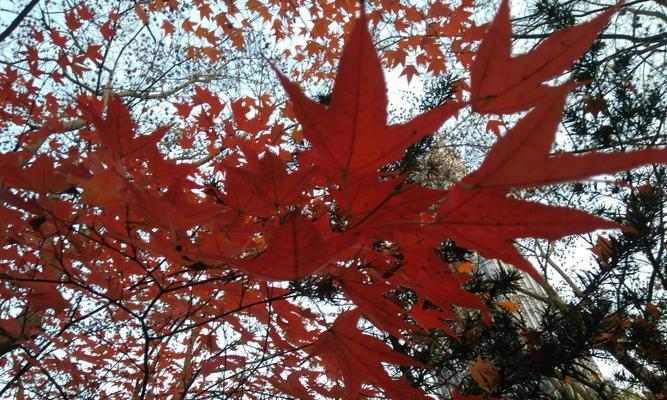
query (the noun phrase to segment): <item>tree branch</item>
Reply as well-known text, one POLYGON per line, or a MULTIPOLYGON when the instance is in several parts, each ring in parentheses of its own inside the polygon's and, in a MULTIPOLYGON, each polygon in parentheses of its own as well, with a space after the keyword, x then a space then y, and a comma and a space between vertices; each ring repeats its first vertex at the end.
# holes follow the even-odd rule
MULTIPOLYGON (((637 37, 632 35, 620 34, 605 34, 599 35, 598 39, 625 40, 630 41, 636 43, 653 43, 660 42, 667 39, 667 33, 661 33, 655 35, 643 37, 637 37)), ((515 39, 544 39, 552 35, 553 33, 542 33, 540 34, 514 34, 512 37, 515 39)))
POLYGON ((542 258, 544 258, 548 265, 555 269, 558 274, 566 281, 578 298, 583 298, 583 292, 578 286, 564 270, 552 259, 550 255, 546 253, 537 240, 536 242, 536 246, 542 258))
POLYGON ((631 8, 626 8, 625 10, 633 14, 646 16, 658 18, 665 22, 667 22, 667 15, 661 12, 657 11, 650 10, 646 10, 631 8))
POLYGON ((31 11, 37 4, 40 0, 31 0, 17 16, 1 34, 0 32, 0 43, 7 39, 20 24, 28 15, 31 11))

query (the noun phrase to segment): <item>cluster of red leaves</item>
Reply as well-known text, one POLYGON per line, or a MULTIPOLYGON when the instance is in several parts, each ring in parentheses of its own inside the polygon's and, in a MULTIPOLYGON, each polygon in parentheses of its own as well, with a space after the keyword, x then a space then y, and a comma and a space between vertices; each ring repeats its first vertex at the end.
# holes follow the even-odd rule
MULTIPOLYGON (((549 154, 570 84, 550 87, 544 83, 561 74, 582 54, 613 13, 613 9, 586 23, 554 34, 531 52, 512 58, 508 5, 504 2, 482 41, 473 62, 469 103, 448 103, 400 125, 387 125, 387 98, 383 72, 362 13, 345 45, 328 107, 308 98, 286 76, 279 75, 310 148, 288 164, 266 141, 229 136, 224 143, 235 153, 212 167, 224 177, 222 187, 201 182, 201 165, 169 161, 156 148, 167 128, 142 136, 120 99, 104 102, 84 97, 79 100, 80 117, 88 123, 80 132, 90 151, 53 160, 28 148, 5 155, 0 162, 3 235, 2 260, 12 268, 3 268, 2 297, 11 298, 24 313, 50 319, 53 329, 42 333, 40 322, 20 325, 17 318, 0 320, 0 331, 7 342, 28 344, 40 334, 80 365, 65 361, 35 344, 26 363, 39 371, 60 371, 61 390, 87 390, 100 376, 80 362, 109 366, 117 392, 148 396, 203 392, 213 376, 225 396, 239 397, 267 391, 303 398, 318 396, 350 399, 382 393, 393 398, 422 398, 426 395, 403 379, 390 378, 383 364, 426 367, 357 328, 362 315, 378 328, 397 337, 435 328, 451 332, 448 324, 457 319, 454 306, 486 311, 482 301, 461 288, 469 277, 441 260, 434 251, 446 237, 489 258, 501 259, 541 279, 514 246, 513 240, 529 237, 551 239, 618 225, 577 210, 525 201, 510 196, 511 189, 548 185, 667 160, 666 149, 622 153, 549 154), (494 143, 481 167, 447 189, 436 190, 405 182, 405 176, 381 172, 381 167, 401 157, 407 146, 432 133, 466 106, 483 115, 531 111, 494 143), (325 290, 329 284, 356 306, 331 322, 292 301, 305 294, 287 288, 279 281, 295 281, 325 290), (112 324, 122 321, 128 334, 70 332, 71 325, 106 309, 112 324), (408 288, 416 294, 418 303, 408 308, 395 294, 408 288), (250 318, 264 327, 263 334, 247 329, 250 318), (235 333, 223 343, 217 338, 225 329, 235 333), (252 374, 261 365, 263 374, 252 374)), ((233 103, 234 115, 249 134, 267 129, 268 120, 248 118, 245 103, 233 103)), ((197 99, 219 113, 221 102, 201 89, 197 99)))

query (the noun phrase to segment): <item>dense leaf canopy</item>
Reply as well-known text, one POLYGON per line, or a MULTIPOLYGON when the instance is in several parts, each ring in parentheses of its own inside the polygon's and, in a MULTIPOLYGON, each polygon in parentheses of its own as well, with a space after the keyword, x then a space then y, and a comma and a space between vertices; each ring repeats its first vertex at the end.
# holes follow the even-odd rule
MULTIPOLYGON (((431 368, 416 356, 430 345, 427 333, 438 329, 455 338, 463 313, 480 316, 486 325, 492 322, 486 301, 469 290, 471 265, 446 258, 443 241, 513 265, 540 281, 544 279, 515 247, 515 240, 525 238, 556 239, 597 229, 619 229, 623 225, 579 210, 521 199, 514 191, 613 173, 667 160, 667 149, 551 154, 567 93, 584 82, 552 83, 582 55, 615 12, 614 6, 588 22, 556 32, 531 51, 513 56, 508 2, 504 1, 486 30, 469 21, 469 5, 429 5, 427 15, 399 2, 359 5, 353 2, 313 3, 306 18, 299 13, 310 4, 248 1, 242 11, 234 2, 185 4, 159 0, 124 8, 78 4, 58 16, 45 12, 42 26, 32 26, 10 46, 25 58, 1 72, 0 124, 8 135, 0 162, 2 237, 0 333, 2 395, 29 398, 336 398, 355 399, 360 397, 429 398, 429 392, 409 379, 408 371, 431 368), (432 134, 465 111, 485 115, 526 113, 494 143, 479 168, 438 188, 426 188, 388 165, 402 158, 407 148, 432 134), (454 98, 403 123, 390 123, 383 60, 411 79, 415 64, 437 74, 446 66, 438 36, 448 37, 455 61, 470 71, 469 85, 459 81, 454 98), (228 72, 252 73, 251 55, 259 60, 258 78, 275 73, 282 87, 251 94, 262 82, 247 88, 228 86, 239 96, 229 99, 207 87, 225 63, 228 72), (378 53, 368 26, 388 26, 399 33, 408 31, 405 21, 425 24, 425 34, 412 34, 378 53), (136 34, 155 42, 147 76, 135 76, 131 57, 142 57, 139 41, 116 47, 137 26, 136 34), (315 101, 301 88, 311 79, 323 79, 335 75, 332 92, 315 101), (306 44, 284 44, 304 23, 306 44), (256 24, 272 31, 271 41, 252 30, 256 24), (280 46, 271 62, 260 49, 280 46), (189 73, 197 63, 205 64, 206 74, 189 73), (391 336, 392 346, 376 337, 379 331, 391 336), (469 48, 480 38, 474 58, 469 48)), ((494 366, 479 357, 469 373, 482 391, 490 393, 495 382, 494 366)), ((511 313, 517 306, 507 301, 503 306, 511 313)))

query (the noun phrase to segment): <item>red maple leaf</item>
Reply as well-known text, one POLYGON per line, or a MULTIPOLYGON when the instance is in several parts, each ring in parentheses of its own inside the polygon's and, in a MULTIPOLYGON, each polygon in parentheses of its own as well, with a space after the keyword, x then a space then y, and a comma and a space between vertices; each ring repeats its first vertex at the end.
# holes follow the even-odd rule
POLYGON ((471 98, 474 111, 481 113, 512 113, 528 109, 554 89, 543 84, 563 73, 569 67, 588 49, 600 30, 604 27, 618 7, 612 7, 589 22, 566 28, 550 36, 534 49, 527 53, 516 57, 511 56, 511 43, 512 35, 508 1, 503 0, 496 16, 490 25, 477 51, 471 70, 471 98))
POLYGON ((50 34, 52 41, 54 44, 62 49, 66 49, 67 48, 68 38, 64 36, 63 36, 55 29, 51 29, 50 34))
POLYGON ((283 221, 271 228, 265 230, 265 239, 261 243, 266 242, 267 248, 257 257, 235 263, 240 269, 254 276, 269 280, 292 280, 301 278, 311 275, 327 266, 343 250, 349 247, 355 240, 355 234, 337 234, 329 231, 328 222, 322 219, 314 223, 303 216, 292 213, 285 217, 283 221))
POLYGON ((329 329, 321 334, 313 346, 306 349, 311 355, 320 357, 325 363, 326 368, 334 375, 342 374, 345 385, 345 399, 357 399, 363 383, 371 383, 383 389, 385 393, 393 398, 426 398, 420 390, 411 387, 407 380, 403 379, 396 380, 389 377, 381 363, 388 363, 407 366, 424 367, 424 365, 403 354, 394 351, 383 342, 372 336, 362 334, 356 326, 361 315, 360 310, 356 309, 340 314, 329 329))
POLYGON ((613 173, 650 163, 659 163, 667 160, 667 149, 657 149, 610 153, 593 152, 576 155, 570 154, 550 155, 560 121, 568 87, 553 89, 544 99, 537 102, 535 109, 522 119, 500 139, 493 146, 478 169, 464 178, 461 183, 466 187, 489 188, 506 192, 513 188, 547 185, 585 178, 606 173, 613 173))
POLYGON ((102 116, 102 103, 81 98, 79 104, 84 113, 84 117, 91 122, 96 129, 96 133, 101 143, 112 152, 115 158, 138 157, 162 158, 157 151, 156 143, 167 133, 168 128, 159 128, 149 135, 135 136, 136 125, 133 121, 128 110, 120 99, 111 98, 107 107, 106 115, 102 116))
POLYGON ((350 176, 374 173, 382 166, 401 157, 406 147, 424 137, 431 134, 449 118, 456 114, 461 105, 450 103, 420 115, 405 124, 387 125, 387 97, 384 77, 379 59, 366 26, 368 22, 363 12, 344 47, 329 107, 306 98, 298 86, 279 73, 279 77, 294 106, 296 117, 303 126, 304 135, 314 146, 309 156, 333 182, 342 182, 350 176))
POLYGON ((225 189, 228 194, 225 198, 226 203, 243 215, 268 216, 280 214, 281 209, 289 205, 300 204, 305 200, 304 192, 309 186, 309 180, 314 170, 304 168, 289 174, 285 164, 278 156, 270 152, 266 152, 263 158, 256 162, 249 163, 241 167, 230 168, 226 170, 228 174, 225 184, 225 189))

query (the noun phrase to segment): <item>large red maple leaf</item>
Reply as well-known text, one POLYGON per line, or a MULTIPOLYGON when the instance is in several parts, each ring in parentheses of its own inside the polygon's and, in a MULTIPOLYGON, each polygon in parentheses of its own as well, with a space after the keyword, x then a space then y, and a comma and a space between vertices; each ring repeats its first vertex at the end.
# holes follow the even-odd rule
POLYGON ((539 276, 513 246, 514 239, 533 237, 555 240, 564 236, 604 228, 614 228, 618 225, 573 209, 550 206, 507 197, 511 189, 563 182, 627 169, 667 159, 667 151, 657 149, 620 153, 563 154, 551 156, 551 150, 567 93, 574 85, 569 83, 556 87, 546 86, 544 82, 563 72, 585 51, 612 15, 613 8, 589 22, 568 28, 553 35, 531 52, 517 57, 511 57, 511 32, 507 2, 503 2, 476 55, 472 71, 472 110, 484 113, 508 113, 534 108, 495 144, 480 167, 448 191, 416 191, 401 183, 378 182, 375 174, 380 166, 399 157, 407 146, 426 134, 431 133, 460 108, 461 104, 450 104, 428 112, 403 125, 386 126, 386 93, 382 70, 362 13, 344 49, 329 107, 309 99, 283 75, 278 75, 294 106, 296 116, 312 146, 307 159, 315 163, 336 187, 333 192, 340 209, 349 219, 349 229, 373 227, 367 238, 388 234, 400 244, 402 228, 422 226, 424 235, 436 233, 491 258, 499 258, 529 272, 539 280, 539 276), (423 218, 430 205, 442 201, 433 222, 423 218), (411 196, 409 203, 400 199, 407 194, 411 196), (372 194, 368 199, 359 195, 364 192, 372 194))
MULTIPOLYGON (((402 252, 401 272, 385 281, 376 277, 367 281, 361 271, 347 271, 339 275, 341 288, 358 305, 359 309, 341 314, 331 328, 321 335, 308 352, 321 358, 330 373, 343 376, 346 398, 355 398, 359 394, 363 383, 372 383, 393 397, 420 396, 402 381, 388 379, 381 363, 416 365, 411 359, 392 351, 374 338, 361 334, 356 326, 361 313, 378 326, 396 335, 411 328, 396 317, 404 311, 384 298, 395 283, 412 288, 422 301, 428 299, 444 310, 435 316, 426 316, 418 307, 404 312, 426 328, 439 325, 443 318, 456 318, 447 310, 452 304, 484 310, 484 304, 473 296, 463 296, 462 280, 455 272, 439 273, 429 258, 418 255, 431 253, 434 236, 453 239, 457 244, 477 251, 486 257, 502 259, 531 274, 537 279, 542 278, 514 246, 514 239, 532 237, 553 240, 569 235, 601 228, 618 228, 617 224, 577 210, 531 202, 509 196, 511 189, 557 183, 630 168, 667 159, 667 150, 648 150, 623 153, 595 153, 580 155, 550 155, 567 93, 574 85, 548 87, 543 83, 565 70, 582 54, 612 14, 612 9, 588 23, 558 32, 531 53, 511 58, 508 10, 504 2, 476 56, 472 74, 472 110, 484 113, 507 113, 529 109, 533 110, 497 141, 479 168, 447 190, 428 190, 405 184, 402 179, 378 179, 377 170, 384 164, 400 157, 406 147, 427 134, 431 134, 448 118, 458 111, 460 104, 450 104, 418 116, 407 124, 387 126, 385 84, 380 63, 366 27, 367 22, 363 12, 344 48, 329 107, 308 99, 297 86, 281 74, 280 79, 294 106, 295 114, 312 146, 305 159, 316 165, 328 180, 338 209, 348 220, 344 229, 365 231, 359 242, 384 238, 396 243, 402 252)), ((327 244, 300 219, 290 220, 292 226, 279 228, 286 240, 266 253, 266 257, 277 260, 273 278, 304 275, 323 269, 323 260, 329 260, 327 244), (306 237, 320 252, 297 245, 306 237)), ((366 262, 364 249, 357 256, 366 262)), ((258 273, 258 264, 247 272, 258 273)), ((369 244, 357 243, 360 248, 370 248, 369 244)))
POLYGON ((279 73, 279 77, 293 104, 296 117, 302 125, 305 138, 312 143, 312 152, 309 156, 335 183, 340 183, 350 176, 374 173, 382 166, 401 157, 406 147, 425 136, 432 134, 449 118, 456 114, 461 104, 449 103, 423 114, 404 124, 387 125, 387 98, 385 81, 380 61, 367 28, 367 17, 362 13, 344 47, 329 106, 323 105, 306 97, 298 86, 279 73))
POLYGON ((543 84, 560 75, 574 63, 588 49, 600 30, 604 27, 617 8, 612 7, 589 22, 569 27, 551 35, 534 49, 527 53, 513 57, 511 47, 512 34, 508 0, 503 0, 496 16, 490 25, 479 47, 471 69, 471 98, 474 110, 480 113, 512 113, 528 109, 555 88, 543 84))
POLYGON ((320 335, 317 341, 307 351, 312 355, 322 358, 328 371, 334 376, 342 375, 345 382, 345 399, 357 399, 364 382, 371 383, 383 388, 393 398, 426 398, 420 390, 411 387, 405 379, 396 380, 389 377, 381 363, 389 363, 410 366, 424 367, 425 366, 403 354, 394 351, 383 342, 373 336, 362 334, 356 326, 361 315, 360 310, 356 309, 340 314, 329 329, 320 335))

